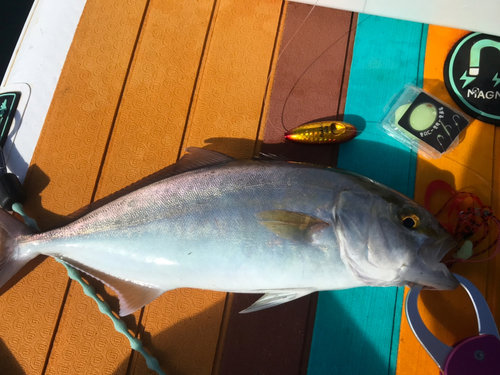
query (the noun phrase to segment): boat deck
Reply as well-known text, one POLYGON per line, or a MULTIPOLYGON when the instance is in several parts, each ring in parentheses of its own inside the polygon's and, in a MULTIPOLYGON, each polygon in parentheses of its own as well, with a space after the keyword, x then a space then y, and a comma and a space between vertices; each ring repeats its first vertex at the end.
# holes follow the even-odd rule
MULTIPOLYGON (((452 104, 443 83, 442 69, 448 50, 468 32, 276 0, 245 1, 241 0, 145 0, 110 2, 87 0, 25 180, 28 196, 25 208, 44 230, 64 224, 69 214, 176 161, 188 146, 203 147, 248 159, 260 151, 282 155, 292 160, 339 166, 365 174, 423 202, 426 186, 435 179, 445 180, 456 189, 472 191, 499 213, 498 195, 500 179, 500 131, 493 126, 474 120, 460 146, 446 157, 431 162, 414 155, 376 128, 386 102, 407 83, 419 84, 434 95, 452 104), (323 117, 344 119, 364 131, 358 138, 344 145, 299 145, 283 141, 284 131, 323 117)), ((131 332, 139 337, 167 374, 187 375, 206 374, 388 374, 411 375, 440 373, 413 335, 401 313, 404 288, 362 288, 356 290, 315 294, 265 311, 243 315, 237 314, 259 297, 181 288, 167 293, 124 320, 131 332)), ((49 257, 34 260, 0 292, 0 366, 2 374, 112 374, 117 375, 150 374, 143 359, 83 292, 81 286, 69 280, 64 268, 49 257)), ((421 311, 431 329, 450 345, 476 331, 474 313, 463 292, 424 296, 421 311)), ((453 270, 474 282, 486 297, 496 319, 500 323, 499 287, 500 261, 498 257, 486 263, 456 265, 453 270)), ((99 283, 89 280, 117 312, 117 299, 99 283)))

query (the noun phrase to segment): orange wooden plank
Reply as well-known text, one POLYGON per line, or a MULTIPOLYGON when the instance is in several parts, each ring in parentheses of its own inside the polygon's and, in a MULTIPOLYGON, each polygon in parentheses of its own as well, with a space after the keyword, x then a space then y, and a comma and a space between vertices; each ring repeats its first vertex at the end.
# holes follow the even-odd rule
MULTIPOLYGON (((248 2, 239 0, 224 0, 219 2, 209 36, 194 95, 182 148, 189 146, 208 147, 238 157, 252 157, 258 131, 261 109, 264 98, 281 9, 281 2, 277 0, 248 2)), ((183 289, 168 292, 146 307, 144 313, 145 340, 150 342, 165 369, 175 373, 198 374, 210 374, 214 365, 226 294, 207 291, 183 289), (188 300, 187 293, 191 295, 188 300)), ((134 355, 133 373, 145 374, 145 364, 142 356, 134 355)))
POLYGON ((181 145, 202 55, 214 5, 214 0, 203 0, 195 2, 164 1, 158 0, 150 0, 136 52, 123 94, 99 183, 96 195, 97 199, 104 197, 176 161, 181 145))
MULTIPOLYGON (((477 194, 484 204, 490 204, 492 199, 492 184, 494 160, 498 164, 498 151, 494 157, 494 126, 475 120, 468 129, 465 137, 457 148, 447 155, 437 160, 429 161, 419 157, 417 165, 415 200, 423 205, 425 191, 429 183, 437 179, 446 181, 457 190, 464 190, 477 194)), ((446 344, 452 345, 465 338, 478 333, 474 311, 467 295, 462 288, 452 292, 423 292, 419 307, 420 312, 429 329, 446 344)), ((429 26, 424 76, 424 89, 457 108, 447 92, 443 82, 443 67, 447 54, 456 42, 468 32, 444 27, 429 26)), ((418 374, 439 374, 438 368, 414 336, 403 313, 401 329, 397 374, 403 375, 418 374)), ((494 278, 490 275, 492 270, 497 271, 498 259, 493 263, 466 263, 453 265, 452 271, 469 279, 485 294, 487 289, 496 291, 498 274, 494 278)))
MULTIPOLYGON (((213 1, 185 2, 180 6, 178 1, 160 1, 150 0, 133 58, 113 125, 113 129, 96 192, 96 199, 104 197, 169 164, 175 162, 181 142, 194 84, 213 7, 213 1)), ((64 365, 78 373, 85 372, 123 374, 127 371, 131 350, 127 339, 115 331, 109 319, 98 311, 94 302, 84 295, 80 286, 73 282, 67 298, 47 373, 57 373, 64 365)), ((163 315, 169 319, 178 318, 181 312, 186 326, 195 311, 200 312, 210 307, 212 303, 210 299, 199 306, 199 293, 195 291, 178 304, 172 303, 170 309, 166 309, 157 317, 160 322, 163 315)), ((168 363, 178 364, 186 361, 188 352, 199 358, 194 368, 208 366, 201 358, 207 349, 203 341, 189 352, 179 350, 189 338, 194 342, 187 329, 184 335, 173 335, 174 348, 169 347, 168 363)), ((141 323, 139 311, 124 319, 129 328, 135 332, 141 323)), ((215 326, 211 332, 216 342, 218 326, 215 326)), ((113 299, 115 311, 118 303, 113 299)), ((212 363, 209 357, 208 367, 212 363)))
MULTIPOLYGON (((254 2, 223 0, 217 9, 216 20, 205 45, 205 37, 212 14, 213 1, 179 3, 150 0, 132 4, 102 4, 89 0, 73 42, 27 181, 30 199, 27 204, 28 212, 39 221, 43 229, 59 225, 65 220, 63 216, 88 203, 95 197, 102 197, 176 160, 182 141, 186 145, 203 145, 206 138, 219 137, 220 144, 212 139, 218 149, 239 156, 249 156, 253 153, 282 3, 278 0, 254 2), (198 68, 204 48, 206 53, 199 76, 198 68), (223 140, 225 136, 240 137, 234 142, 223 140), (192 94, 198 79, 200 83, 196 88, 194 100, 192 94), (189 123, 186 135, 183 127, 189 123)), ((35 347, 39 357, 32 356, 34 333, 27 335, 28 341, 12 352, 37 366, 30 368, 13 360, 12 368, 19 373, 127 373, 130 350, 127 342, 98 311, 94 303, 84 295, 78 285, 71 285, 66 295, 67 278, 62 267, 52 261, 46 262, 5 295, 14 309, 20 294, 30 296, 34 294, 24 282, 31 280, 32 286, 52 308, 44 317, 52 319, 50 327, 38 330, 44 335, 43 347, 35 347), (59 321, 58 314, 61 304, 65 304, 59 321), (51 298, 53 292, 58 292, 58 298, 51 298), (52 346, 51 340, 54 329, 56 333, 52 346)), ((165 368, 185 371, 191 374, 211 372, 226 294, 185 289, 169 293, 148 307, 141 322, 138 313, 124 320, 133 331, 142 323, 146 326, 145 342, 153 353, 157 354, 165 368)), ((11 344, 16 345, 23 334, 20 329, 31 332, 25 325, 16 323, 14 339, 0 346, 8 357, 11 344)), ((129 370, 140 373, 148 372, 143 361, 135 358, 129 370)), ((28 310, 28 320, 37 322, 41 319, 28 310)), ((16 311, 7 309, 5 315, 14 317, 16 311)), ((107 295, 102 285, 97 292, 107 295)), ((111 304, 117 310, 116 298, 111 304)), ((35 298, 37 308, 42 303, 35 298)))
MULTIPOLYGON (((45 229, 61 224, 65 215, 90 202, 123 82, 146 1, 103 3, 99 1, 88 0, 60 79, 25 183, 28 193, 27 212, 37 219, 41 228, 45 229), (127 22, 123 22, 123 14, 127 14, 127 22)), ((0 297, 0 313, 4 319, 0 333, 5 346, 0 352, 3 374, 41 374, 45 367, 60 309, 63 302, 68 278, 63 267, 51 259, 43 262, 0 297), (4 358, 9 358, 10 367, 5 365, 4 358)), ((62 340, 71 355, 61 361, 50 362, 48 372, 75 373, 75 368, 66 364, 75 362, 71 357, 80 350, 72 338, 67 337, 62 340)), ((32 263, 31 268, 41 261, 37 260, 32 263)))
POLYGON ((272 56, 282 5, 281 0, 263 0, 250 2, 242 0, 222 0, 219 5, 217 15, 209 45, 209 49, 200 72, 200 83, 195 94, 192 112, 182 147, 193 146, 204 147, 224 152, 238 158, 253 157, 254 144, 257 137, 263 103, 270 72, 272 56))

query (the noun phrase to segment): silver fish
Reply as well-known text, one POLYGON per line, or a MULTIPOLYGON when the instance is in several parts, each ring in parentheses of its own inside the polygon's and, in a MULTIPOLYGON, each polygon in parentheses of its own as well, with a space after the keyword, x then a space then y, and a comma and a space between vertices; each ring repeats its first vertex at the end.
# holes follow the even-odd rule
POLYGON ((430 213, 406 197, 367 178, 331 168, 274 160, 238 160, 213 151, 189 148, 188 154, 170 168, 173 175, 114 200, 64 227, 42 233, 34 233, 25 225, 4 211, 0 211, 0 287, 29 261, 41 253, 60 259, 73 267, 102 281, 116 292, 120 301, 120 316, 130 314, 169 290, 186 287, 233 292, 266 294, 244 312, 255 311, 289 301, 316 291, 342 289, 365 286, 398 286, 415 283, 437 289, 454 289, 460 284, 440 260, 456 243, 430 213))

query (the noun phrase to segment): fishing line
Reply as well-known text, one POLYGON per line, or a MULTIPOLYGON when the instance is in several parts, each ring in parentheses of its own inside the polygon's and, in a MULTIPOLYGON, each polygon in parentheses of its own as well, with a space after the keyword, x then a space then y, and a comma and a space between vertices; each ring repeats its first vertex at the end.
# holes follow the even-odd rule
MULTIPOLYGON (((484 185, 488 188, 493 195, 496 194, 492 184, 488 181, 486 177, 483 176, 470 167, 465 164, 458 161, 452 158, 449 155, 445 154, 440 157, 445 158, 453 163, 457 164, 463 168, 474 174, 477 178, 481 180, 484 185)), ((375 137, 380 137, 380 134, 375 133, 369 130, 358 130, 358 136, 364 133, 371 135, 375 137)), ((477 186, 471 185, 472 186, 467 186, 462 189, 462 191, 477 188, 477 186)), ((365 121, 367 124, 372 123, 379 124, 379 121, 365 121)), ((429 159, 423 158, 424 161, 429 159)), ((413 150, 413 151, 417 153, 417 150, 413 150)))
MULTIPOLYGON (((431 212, 431 199, 436 192, 442 191, 451 196, 434 215, 445 229, 452 234, 459 243, 457 250, 453 255, 453 259, 444 262, 449 268, 457 263, 476 263, 489 261, 500 253, 500 221, 494 214, 490 205, 485 205, 478 196, 468 190, 479 190, 481 185, 488 188, 491 193, 490 198, 492 204, 496 203, 495 192, 492 184, 483 176, 470 167, 454 159, 448 155, 442 155, 448 160, 475 175, 479 180, 477 184, 465 187, 458 192, 443 180, 435 180, 427 186, 424 199, 424 207, 431 212), (475 251, 478 246, 489 239, 495 226, 497 227, 496 235, 494 241, 481 250, 475 251), (484 253, 490 253, 487 257, 479 259, 484 253)), ((371 131, 361 131, 376 137, 381 136, 371 131)), ((375 121, 365 121, 369 123, 378 123, 375 121)))
MULTIPOLYGON (((292 87, 289 91, 285 100, 283 104, 281 115, 281 123, 283 128, 286 132, 290 130, 285 126, 284 121, 284 114, 289 100, 296 87, 301 80, 305 75, 320 58, 327 53, 330 49, 341 41, 347 36, 351 33, 356 31, 363 23, 373 16, 369 15, 367 17, 342 35, 334 41, 321 53, 311 62, 299 76, 292 87)), ((299 30, 310 16, 316 5, 319 0, 318 0, 314 6, 301 24, 298 30, 294 34, 290 40, 285 46, 278 56, 277 63, 285 51, 285 50, 290 44, 292 40, 297 34, 299 30)), ((352 17, 351 22, 352 24, 352 17)))
MULTIPOLYGON (((283 104, 281 115, 281 124, 285 132, 291 131, 284 125, 284 116, 288 101, 298 84, 304 76, 321 57, 325 55, 330 49, 344 39, 349 34, 356 31, 360 26, 372 16, 368 15, 366 18, 359 22, 334 41, 309 64, 299 76, 289 91, 283 104)), ((302 21, 297 29, 286 44, 284 46, 279 53, 275 64, 277 64, 291 44, 295 39, 297 35, 303 28, 308 19, 310 18, 319 1, 320 0, 316 0, 307 14, 302 21)), ((447 159, 457 164, 471 172, 480 179, 489 189, 494 195, 494 189, 490 182, 485 178, 468 166, 458 161, 453 159, 447 155, 442 155, 447 159)), ((358 129, 358 136, 364 132, 368 132, 366 133, 378 136, 379 135, 372 132, 358 129)), ((366 121, 366 123, 379 123, 379 121, 366 121)), ((268 84, 270 80, 272 72, 268 75, 268 84)))
MULTIPOLYGON (((495 193, 493 187, 490 182, 487 181, 485 177, 483 177, 478 173, 474 170, 468 166, 458 161, 451 158, 447 155, 443 155, 443 157, 459 165, 473 173, 476 176, 488 187, 493 194, 495 193)), ((465 187, 464 190, 468 188, 466 187, 465 187)))
POLYGON ((455 191, 447 182, 440 180, 436 180, 427 186, 425 194, 425 207, 429 210, 432 196, 439 191, 444 191, 451 196, 435 215, 438 220, 445 229, 452 234, 459 243, 460 247, 458 251, 453 255, 453 259, 443 262, 449 267, 459 262, 478 263, 490 260, 500 252, 500 220, 494 215, 490 206, 484 205, 479 197, 475 194, 464 191, 455 191), (493 243, 481 251, 474 253, 474 248, 476 247, 489 237, 491 230, 490 225, 490 221, 494 222, 497 227, 497 233, 496 238, 493 243), (495 251, 487 257, 483 259, 476 259, 480 256, 490 251, 495 246, 495 251))
MULTIPOLYGON (((455 192, 454 196, 442 207, 440 211, 444 210, 446 206, 451 204, 457 210, 460 202, 461 204, 468 199, 472 200, 474 206, 457 212, 458 217, 454 228, 448 228, 457 237, 462 237, 462 243, 469 238, 479 234, 479 239, 474 240, 473 247, 477 246, 489 236, 490 230, 490 221, 494 222, 498 227, 498 234, 496 240, 484 250, 470 256, 469 258, 475 258, 487 252, 496 246, 495 251, 485 259, 478 260, 474 259, 455 258, 447 263, 450 266, 458 262, 483 262, 491 259, 500 252, 500 221, 492 214, 491 207, 483 205, 479 198, 472 193, 466 192, 465 189, 459 192, 455 192)), ((365 19, 353 26, 346 32, 334 41, 323 51, 316 57, 312 61, 302 72, 295 81, 287 94, 281 110, 281 125, 285 132, 290 132, 284 122, 284 116, 289 101, 296 88, 306 74, 329 50, 340 42, 351 33, 356 31, 363 23, 372 16, 367 16, 365 19)), ((312 14, 319 0, 317 0, 302 21, 297 29, 279 53, 276 62, 276 66, 312 14)), ((494 189, 490 182, 484 177, 468 166, 446 155, 442 155, 447 159, 473 173, 494 195, 494 189)), ((268 85, 270 81, 272 72, 268 75, 268 85)), ((366 123, 378 123, 378 121, 366 121, 366 123)), ((369 131, 366 134, 379 135, 369 131)), ((366 131, 358 131, 358 135, 366 131)))
POLYGON ((319 1, 320 0, 316 0, 312 7, 304 19, 290 39, 282 49, 278 55, 277 60, 276 59, 277 63, 280 59, 283 53, 285 52, 289 45, 293 40, 302 27, 310 16, 313 11, 316 7, 319 1))

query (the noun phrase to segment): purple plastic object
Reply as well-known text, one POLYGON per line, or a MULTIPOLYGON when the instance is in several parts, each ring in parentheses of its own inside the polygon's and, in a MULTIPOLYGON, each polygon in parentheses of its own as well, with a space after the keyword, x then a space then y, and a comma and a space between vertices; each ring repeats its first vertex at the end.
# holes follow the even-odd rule
POLYGON ((491 375, 498 375, 500 372, 500 340, 492 335, 482 335, 472 337, 463 341, 454 347, 444 366, 444 375, 468 375, 472 374, 491 375))
POLYGON ((407 296, 405 310, 410 327, 417 338, 445 375, 469 375, 473 374, 490 375, 500 375, 500 336, 493 317, 484 297, 472 283, 459 275, 455 275, 470 297, 476 312, 479 330, 479 334, 469 338, 451 347, 438 340, 428 329, 423 322, 419 314, 417 304, 419 292, 423 289, 420 285, 413 286, 407 296))

